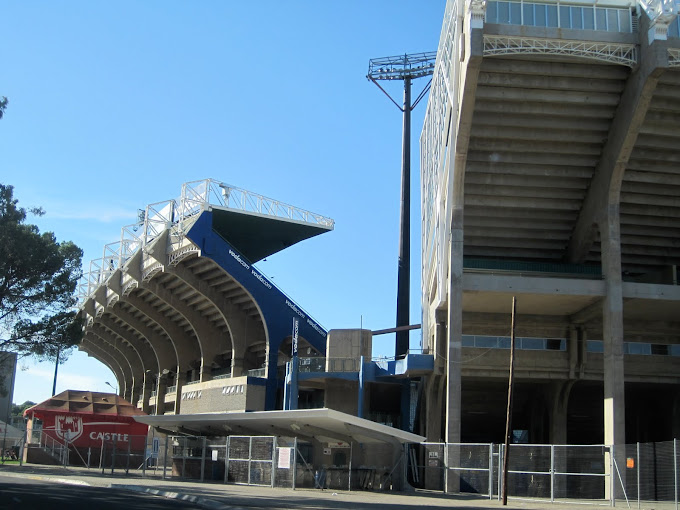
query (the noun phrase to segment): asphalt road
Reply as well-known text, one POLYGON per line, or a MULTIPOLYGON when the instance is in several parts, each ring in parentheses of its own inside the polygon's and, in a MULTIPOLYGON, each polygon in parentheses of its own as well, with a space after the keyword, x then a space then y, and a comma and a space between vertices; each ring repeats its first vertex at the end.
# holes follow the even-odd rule
POLYGON ((0 475, 0 510, 10 509, 15 510, 115 510, 195 510, 199 508, 193 504, 150 495, 106 488, 51 483, 25 478, 5 477, 0 475))

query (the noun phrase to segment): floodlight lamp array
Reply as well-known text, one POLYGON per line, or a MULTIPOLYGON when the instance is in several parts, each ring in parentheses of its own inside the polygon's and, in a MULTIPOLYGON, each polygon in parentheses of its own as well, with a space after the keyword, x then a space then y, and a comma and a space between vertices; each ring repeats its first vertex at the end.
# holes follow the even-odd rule
POLYGON ((367 78, 374 80, 403 80, 407 78, 413 79, 433 75, 437 52, 428 52, 411 54, 373 59, 369 60, 369 68, 367 78))

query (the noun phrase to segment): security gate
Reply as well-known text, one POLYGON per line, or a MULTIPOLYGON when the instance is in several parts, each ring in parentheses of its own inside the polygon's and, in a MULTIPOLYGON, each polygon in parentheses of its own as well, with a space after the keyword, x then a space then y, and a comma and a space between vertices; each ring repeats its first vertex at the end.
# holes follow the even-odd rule
POLYGON ((227 482, 246 485, 269 486, 274 487, 274 479, 277 448, 276 447, 276 436, 229 436, 226 463, 227 482))

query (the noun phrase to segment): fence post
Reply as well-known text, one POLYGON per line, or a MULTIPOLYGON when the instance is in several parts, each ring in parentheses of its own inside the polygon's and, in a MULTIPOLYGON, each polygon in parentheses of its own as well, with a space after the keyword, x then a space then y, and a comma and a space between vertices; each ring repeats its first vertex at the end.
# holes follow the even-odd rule
POLYGON ((551 487, 550 485, 551 495, 551 503, 554 503, 554 499, 555 477, 555 448, 554 444, 551 444, 550 447, 551 458, 550 463, 550 481, 551 487))
POLYGON ((114 473, 117 444, 117 438, 118 437, 114 436, 113 447, 112 455, 111 474, 113 474, 114 473))
POLYGON ((488 484, 489 500, 491 500, 493 493, 493 443, 489 443, 489 453, 488 476, 488 484))
POLYGON ((180 439, 183 439, 183 445, 181 449, 182 455, 182 467, 181 478, 184 479, 186 478, 186 468, 187 446, 187 439, 189 439, 185 436, 180 439))
MULTIPOLYGON (((142 467, 142 476, 144 479, 146 472, 146 465, 148 461, 148 457, 147 455, 149 451, 147 444, 148 438, 149 440, 148 435, 147 435, 144 440, 143 460, 142 467)), ((150 449, 153 449, 153 440, 152 443, 152 448, 150 449)))
POLYGON ((103 433, 102 435, 102 443, 100 451, 100 458, 99 467, 102 471, 102 476, 104 473, 104 469, 105 469, 103 460, 104 450, 104 444, 103 433))
POLYGON ((614 475, 615 471, 614 461, 615 449, 615 445, 610 445, 609 470, 610 497, 610 506, 615 507, 615 499, 616 487, 615 489, 616 480, 614 475))
POLYGON ((251 486, 251 472, 252 452, 252 436, 250 436, 249 438, 249 442, 248 463, 248 473, 247 484, 251 486))
POLYGON ((230 436, 227 436, 226 440, 225 461, 225 468, 224 481, 225 485, 228 481, 229 463, 229 457, 230 453, 229 449, 230 443, 230 436))
POLYGON ((502 470, 504 450, 504 444, 499 444, 499 453, 498 460, 499 458, 498 467, 498 501, 502 500, 501 499, 502 489, 502 470))
POLYGON ((129 473, 129 469, 131 452, 131 440, 129 435, 128 437, 128 443, 127 454, 126 467, 125 471, 126 473, 126 477, 129 473))
POLYGON ((636 454, 637 488, 637 495, 638 509, 640 509, 641 498, 640 497, 640 487, 641 489, 640 482, 640 444, 638 441, 636 444, 636 454))
POLYGON ((444 464, 444 488, 443 493, 447 495, 448 488, 448 484, 447 482, 449 474, 448 471, 448 462, 449 452, 448 443, 444 441, 444 460, 443 458, 444 464))
POLYGON ((675 505, 675 509, 678 510, 678 458, 677 443, 677 439, 674 438, 673 443, 673 447, 674 455, 673 453, 674 467, 674 491, 675 505))
POLYGON ((297 435, 294 439, 293 459, 293 463, 292 484, 292 489, 295 490, 296 486, 297 463, 297 446, 298 440, 297 435))
POLYGON ((168 444, 170 439, 170 435, 166 435, 166 438, 164 452, 164 462, 162 478, 164 481, 166 478, 167 460, 168 448, 168 444))
POLYGON ((272 456, 271 479, 271 487, 274 488, 275 486, 275 480, 276 465, 276 460, 277 454, 276 456, 277 444, 277 438, 274 436, 272 440, 272 456))
POLYGON ((203 482, 204 480, 205 465, 206 459, 206 452, 207 440, 206 436, 203 436, 202 447, 201 469, 200 481, 203 482))

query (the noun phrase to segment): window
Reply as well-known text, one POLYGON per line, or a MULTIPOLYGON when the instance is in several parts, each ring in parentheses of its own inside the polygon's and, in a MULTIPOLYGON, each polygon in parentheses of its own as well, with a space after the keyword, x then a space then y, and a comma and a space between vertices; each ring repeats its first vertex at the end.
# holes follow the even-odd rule
POLYGON ((549 350, 556 350, 561 351, 566 350, 566 340, 562 339, 547 339, 546 342, 546 349, 549 350))
POLYGON ((629 343, 624 343, 625 347, 624 352, 628 354, 637 355, 647 355, 651 354, 651 348, 650 344, 638 342, 631 342, 629 343))
POLYGON ((657 344, 651 344, 651 354, 654 355, 661 355, 666 356, 670 355, 670 352, 669 345, 657 344))
POLYGON ((545 349, 545 339, 533 338, 521 338, 520 347, 518 348, 525 350, 541 350, 545 349))
POLYGON ((603 341, 601 340, 588 340, 586 344, 586 346, 587 352, 602 353, 603 353, 603 341))
MULTIPOLYGON (((569 28, 580 30, 597 30, 632 33, 632 14, 630 9, 612 8, 605 8, 590 6, 575 5, 532 3, 516 1, 494 1, 487 1, 486 22, 490 23, 522 25, 542 27, 569 28)), ((669 29, 669 36, 678 36, 680 26, 676 20, 669 29)))

